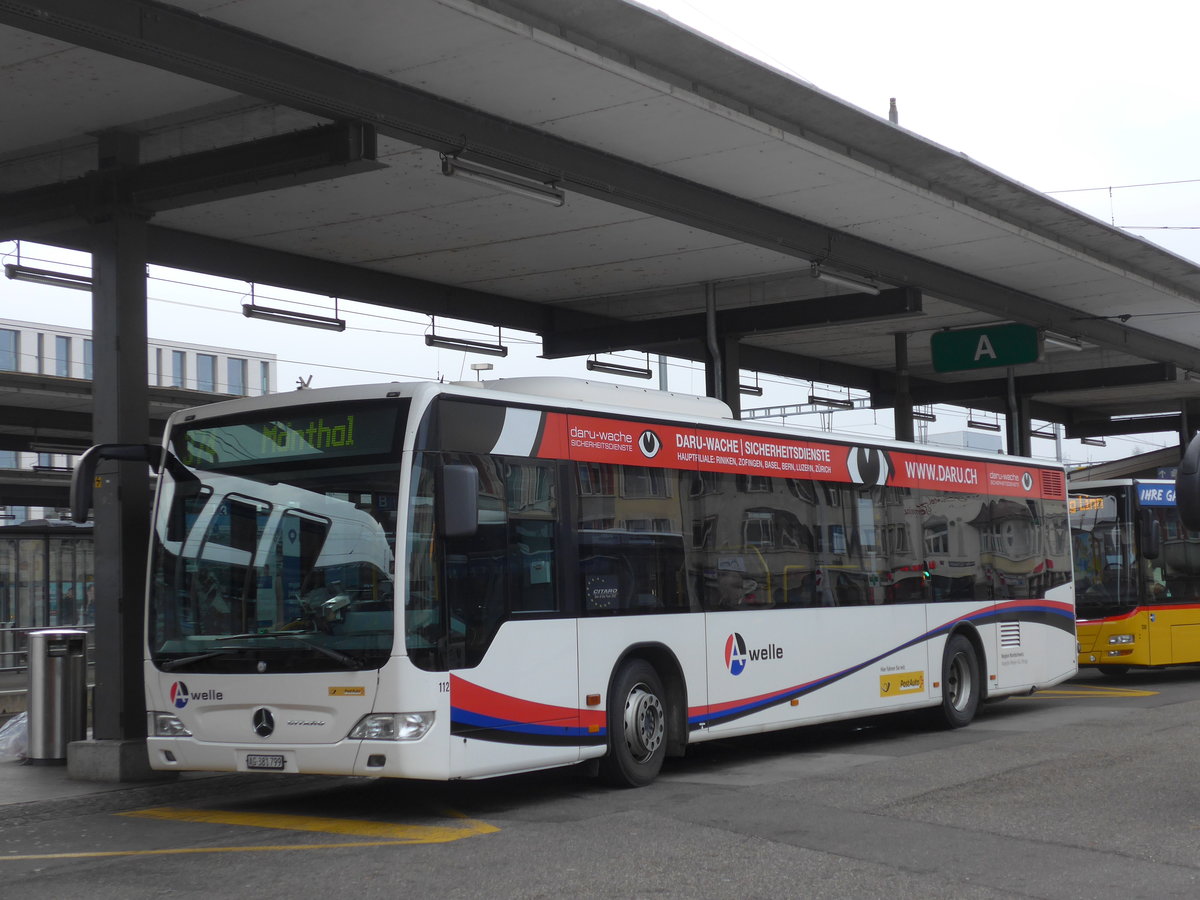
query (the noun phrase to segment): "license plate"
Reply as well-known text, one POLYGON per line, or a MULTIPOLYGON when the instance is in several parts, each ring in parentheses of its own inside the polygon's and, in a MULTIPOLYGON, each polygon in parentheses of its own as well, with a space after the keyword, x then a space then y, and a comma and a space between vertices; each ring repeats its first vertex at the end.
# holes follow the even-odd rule
POLYGON ((246 765, 248 769, 284 770, 285 766, 284 755, 263 755, 249 754, 246 758, 246 765))

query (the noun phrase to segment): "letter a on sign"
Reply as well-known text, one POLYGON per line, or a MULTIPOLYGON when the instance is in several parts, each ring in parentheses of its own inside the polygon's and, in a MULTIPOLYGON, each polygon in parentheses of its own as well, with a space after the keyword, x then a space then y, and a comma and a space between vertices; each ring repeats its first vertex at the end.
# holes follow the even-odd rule
POLYGON ((939 331, 930 336, 930 347, 934 371, 943 372, 1020 365, 1037 361, 1041 353, 1041 343, 1038 328, 1020 323, 1009 323, 975 328, 939 331))
POLYGON ((981 334, 976 349, 973 360, 978 361, 985 356, 993 360, 997 359, 997 354, 993 347, 990 339, 987 334, 981 334))

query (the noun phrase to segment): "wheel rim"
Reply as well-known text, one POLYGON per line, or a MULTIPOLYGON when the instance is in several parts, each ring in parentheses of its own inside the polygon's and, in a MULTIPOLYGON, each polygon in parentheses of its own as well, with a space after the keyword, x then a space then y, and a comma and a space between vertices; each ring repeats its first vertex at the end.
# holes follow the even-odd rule
POLYGON ((953 657, 948 668, 946 688, 950 704, 955 710, 960 712, 966 708, 973 690, 972 673, 965 654, 960 653, 953 657))
POLYGON ((623 718, 625 742, 630 753, 637 762, 645 762, 654 754, 662 742, 665 730, 665 718, 662 704, 658 697, 648 689, 646 685, 639 683, 630 692, 626 701, 623 718))

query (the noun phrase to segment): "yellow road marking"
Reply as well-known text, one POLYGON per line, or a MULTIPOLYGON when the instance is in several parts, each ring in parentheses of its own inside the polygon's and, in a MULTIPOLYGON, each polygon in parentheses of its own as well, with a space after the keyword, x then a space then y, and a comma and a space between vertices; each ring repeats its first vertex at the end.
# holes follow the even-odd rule
POLYGON ((1041 696, 1056 697, 1078 696, 1099 697, 1126 697, 1130 698, 1156 696, 1159 692, 1155 691, 1116 687, 1112 686, 1092 687, 1085 685, 1075 685, 1069 688, 1038 690, 1030 699, 1036 699, 1041 696))
POLYGON ((381 838, 377 840, 313 844, 290 844, 77 852, 0 856, 0 861, 145 856, 204 853, 263 852, 371 847, 442 843, 498 832, 499 828, 452 811, 445 814, 461 821, 459 826, 421 826, 361 820, 308 816, 160 807, 118 813, 122 816, 210 824, 242 826, 282 830, 350 835, 381 838))
POLYGON ((275 845, 190 848, 175 848, 152 850, 139 850, 72 852, 0 856, 0 863, 12 861, 145 856, 208 853, 261 852, 389 846, 410 845, 411 841, 372 841, 370 842, 351 842, 320 844, 275 845))
POLYGON ((121 813, 122 816, 297 831, 352 835, 409 843, 441 843, 479 835, 497 832, 498 828, 476 820, 459 817, 464 824, 460 826, 439 826, 409 825, 376 821, 297 815, 160 807, 121 813))

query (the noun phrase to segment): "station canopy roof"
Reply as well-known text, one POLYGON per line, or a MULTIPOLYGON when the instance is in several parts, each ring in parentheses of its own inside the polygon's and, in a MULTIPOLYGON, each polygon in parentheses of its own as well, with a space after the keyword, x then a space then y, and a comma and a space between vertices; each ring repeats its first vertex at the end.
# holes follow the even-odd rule
POLYGON ((1038 420, 1064 423, 1069 437, 1175 429, 1186 402, 1200 396, 1200 275, 1197 265, 1011 180, 1000 173, 623 0, 312 0, 299 6, 290 0, 9 0, 0 6, 0 42, 5 98, 0 106, 0 236, 87 249, 93 224, 115 206, 148 214, 148 262, 538 333, 549 358, 635 349, 703 360, 713 342, 737 337, 741 368, 869 391, 876 406, 891 406, 896 388, 896 333, 906 334, 912 401, 1003 411, 1010 387, 1001 368, 935 372, 929 338, 938 331, 1017 321, 1051 334, 1040 360, 1016 367, 1012 387, 1038 420), (813 264, 867 287, 813 278, 813 264), (706 305, 715 304, 717 336, 706 332, 706 305), (1130 424, 1113 418, 1152 413, 1161 417, 1130 424))

